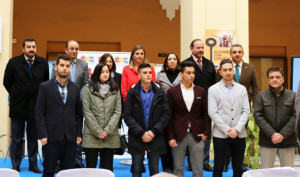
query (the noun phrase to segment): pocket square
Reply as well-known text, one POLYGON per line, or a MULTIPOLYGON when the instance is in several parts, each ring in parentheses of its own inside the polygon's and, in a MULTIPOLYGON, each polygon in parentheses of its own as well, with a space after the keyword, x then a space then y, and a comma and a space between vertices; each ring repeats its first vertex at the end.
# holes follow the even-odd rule
POLYGON ((197 97, 197 99, 202 99, 202 97, 197 97))

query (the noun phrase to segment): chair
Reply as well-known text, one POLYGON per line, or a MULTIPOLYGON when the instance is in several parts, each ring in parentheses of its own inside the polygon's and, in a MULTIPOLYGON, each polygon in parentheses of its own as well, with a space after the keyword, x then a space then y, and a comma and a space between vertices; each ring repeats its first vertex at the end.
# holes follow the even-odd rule
POLYGON ((297 177, 297 171, 294 169, 290 167, 282 167, 278 168, 269 168, 265 169, 251 170, 244 173, 242 177, 297 177))
POLYGON ((86 168, 82 168, 80 169, 70 169, 61 171, 58 173, 57 173, 56 177, 115 177, 115 176, 112 171, 104 169, 86 168))
POLYGON ((18 172, 15 170, 4 168, 0 168, 0 176, 3 177, 1 176, 6 177, 20 177, 18 172))

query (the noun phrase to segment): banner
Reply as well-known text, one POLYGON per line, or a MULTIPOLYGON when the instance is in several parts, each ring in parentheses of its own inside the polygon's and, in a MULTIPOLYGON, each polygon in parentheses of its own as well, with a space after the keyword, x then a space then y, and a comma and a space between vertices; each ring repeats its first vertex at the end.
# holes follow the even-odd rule
POLYGON ((230 55, 230 48, 232 45, 237 43, 237 39, 236 30, 227 30, 211 29, 207 29, 205 32, 205 57, 211 60, 214 64, 215 65, 219 65, 220 62, 225 58, 231 58, 230 55))

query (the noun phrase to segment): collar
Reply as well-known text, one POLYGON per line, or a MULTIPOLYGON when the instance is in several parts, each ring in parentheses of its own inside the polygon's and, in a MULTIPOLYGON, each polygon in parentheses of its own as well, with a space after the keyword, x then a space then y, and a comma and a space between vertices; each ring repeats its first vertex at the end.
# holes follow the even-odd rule
POLYGON ((203 57, 202 55, 202 59, 198 59, 197 57, 195 57, 192 53, 192 57, 197 64, 198 62, 198 60, 201 60, 199 61, 203 62, 203 57))
POLYGON ((284 85, 282 85, 282 87, 281 91, 277 94, 270 85, 269 88, 271 92, 272 93, 277 96, 281 95, 281 93, 282 95, 285 89, 284 85))
POLYGON ((153 91, 152 87, 152 83, 150 86, 149 90, 147 92, 143 87, 141 83, 141 91, 146 92, 144 93, 151 92, 153 91))
POLYGON ((67 86, 68 82, 68 79, 64 86, 55 78, 55 83, 61 87, 63 88, 67 86))
POLYGON ((190 90, 194 88, 194 84, 192 82, 192 87, 187 89, 182 83, 183 82, 180 83, 181 89, 190 90))
MULTIPOLYGON (((239 68, 242 68, 243 60, 238 64, 239 68)), ((233 61, 234 69, 235 67, 237 64, 236 65, 233 61)))
POLYGON ((31 59, 29 59, 24 53, 24 56, 26 60, 26 61, 31 60, 35 61, 33 60, 35 60, 35 56, 31 59))
POLYGON ((70 61, 76 64, 77 60, 77 58, 76 58, 72 61, 70 61))
POLYGON ((234 86, 236 82, 235 83, 234 79, 230 87, 227 86, 223 80, 222 78, 220 81, 221 84, 227 88, 229 88, 234 87, 234 86))

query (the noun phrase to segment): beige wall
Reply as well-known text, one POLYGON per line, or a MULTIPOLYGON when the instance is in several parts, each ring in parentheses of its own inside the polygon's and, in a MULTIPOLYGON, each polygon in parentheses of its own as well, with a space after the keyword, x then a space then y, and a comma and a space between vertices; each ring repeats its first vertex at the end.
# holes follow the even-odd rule
MULTIPOLYGON (((0 90, 0 106, 1 104, 0 111, 1 114, 0 119, 0 135, 4 134, 8 135, 0 139, 0 149, 4 152, 4 156, 8 148, 9 143, 10 131, 10 121, 9 117, 8 98, 8 94, 3 85, 3 81, 4 71, 9 58, 11 58, 12 48, 12 33, 13 11, 13 0, 4 0, 0 1, 0 17, 2 17, 2 35, 2 48, 2 52, 0 55, 0 85, 1 83, 0 90)), ((0 157, 2 157, 1 153, 0 157)))
POLYGON ((196 38, 204 39, 206 29, 235 29, 237 32, 237 37, 238 41, 244 48, 244 61, 249 62, 249 43, 248 6, 248 0, 190 0, 188 1, 181 1, 181 58, 184 59, 190 56, 191 54, 189 47, 191 41, 196 38))

